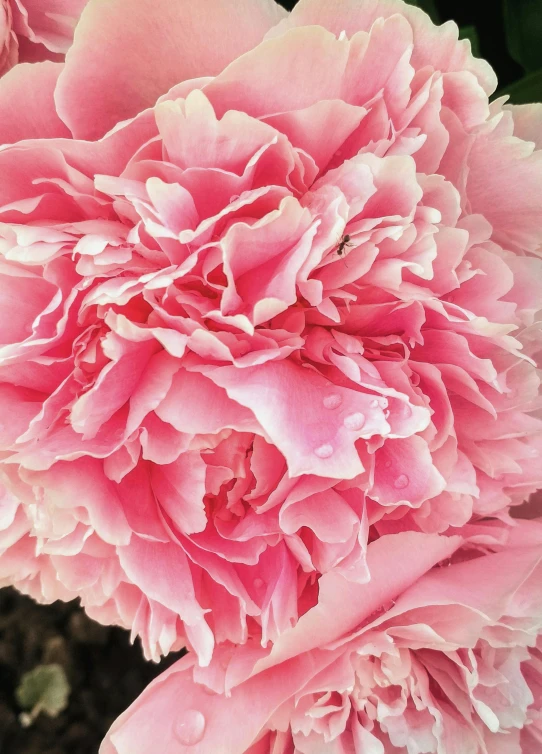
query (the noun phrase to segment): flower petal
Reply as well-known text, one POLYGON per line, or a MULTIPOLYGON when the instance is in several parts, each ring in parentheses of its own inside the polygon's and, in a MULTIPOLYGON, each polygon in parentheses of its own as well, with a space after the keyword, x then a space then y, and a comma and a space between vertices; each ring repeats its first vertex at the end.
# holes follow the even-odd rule
POLYGON ((135 4, 130 0, 90 0, 83 13, 76 30, 74 43, 67 56, 65 69, 61 77, 56 94, 57 107, 62 118, 77 138, 99 138, 117 123, 154 104, 158 97, 174 85, 186 79, 217 74, 230 62, 257 44, 268 30, 285 12, 272 0, 201 0, 197 3, 186 0, 175 2, 168 0, 139 0, 135 4), (98 46, 101 54, 94 54, 98 46))
POLYGON ((56 84, 63 67, 61 63, 46 61, 38 64, 21 63, 13 68, 0 79, 0 111, 2 115, 0 123, 0 143, 5 144, 27 139, 65 137, 70 135, 69 130, 59 117, 56 111, 53 97, 56 84))

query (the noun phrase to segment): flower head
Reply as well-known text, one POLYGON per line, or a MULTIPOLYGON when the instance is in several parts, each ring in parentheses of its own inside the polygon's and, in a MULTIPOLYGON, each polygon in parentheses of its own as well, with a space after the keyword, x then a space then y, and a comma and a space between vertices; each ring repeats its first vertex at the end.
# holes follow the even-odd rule
POLYGON ((401 530, 452 534, 491 516, 510 526, 509 511, 542 484, 538 356, 539 342, 542 154, 530 139, 538 112, 487 102, 496 82, 488 65, 474 58, 452 23, 436 28, 422 12, 392 0, 332 4, 306 0, 288 17, 271 2, 190 4, 184 15, 170 2, 90 1, 83 12, 67 62, 19 66, 0 82, 0 101, 17 104, 20 91, 36 93, 0 127, 0 401, 0 473, 5 489, 3 579, 43 600, 80 595, 91 616, 130 627, 153 658, 187 642, 206 666, 217 643, 274 642, 318 601, 319 579, 331 573, 359 586, 372 576, 366 561, 367 542, 401 530), (140 54, 140 41, 153 51, 152 60, 140 54))

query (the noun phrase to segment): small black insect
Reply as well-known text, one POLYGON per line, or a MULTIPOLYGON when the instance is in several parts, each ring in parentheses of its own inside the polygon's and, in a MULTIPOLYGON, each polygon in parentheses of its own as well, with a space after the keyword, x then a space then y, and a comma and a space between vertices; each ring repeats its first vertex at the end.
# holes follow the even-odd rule
POLYGON ((355 245, 351 241, 351 237, 348 233, 342 236, 342 237, 338 246, 337 251, 338 256, 342 256, 345 252, 346 247, 351 247, 355 245))

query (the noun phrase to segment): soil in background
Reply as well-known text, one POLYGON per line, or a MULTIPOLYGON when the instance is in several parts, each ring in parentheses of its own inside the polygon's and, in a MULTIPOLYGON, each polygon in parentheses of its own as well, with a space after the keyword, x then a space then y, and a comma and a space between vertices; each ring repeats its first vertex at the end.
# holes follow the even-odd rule
POLYGON ((172 654, 158 664, 145 661, 138 641, 130 646, 129 633, 121 629, 102 626, 89 619, 76 602, 41 605, 9 588, 0 589, 0 754, 97 754, 102 739, 112 723, 154 678, 179 658, 183 653, 172 654), (29 728, 23 728, 19 721, 20 710, 15 697, 15 691, 23 674, 42 664, 58 663, 63 666, 72 687, 67 708, 55 719, 41 714, 29 728))

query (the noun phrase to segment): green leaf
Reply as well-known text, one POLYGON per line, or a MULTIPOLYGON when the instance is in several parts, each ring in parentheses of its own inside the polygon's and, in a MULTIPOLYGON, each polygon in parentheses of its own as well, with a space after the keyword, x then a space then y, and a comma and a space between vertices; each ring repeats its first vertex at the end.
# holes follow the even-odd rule
POLYGON ((512 58, 524 67, 526 71, 534 71, 542 67, 542 0, 503 0, 503 8, 508 49, 512 58))
POLYGON ((42 712, 51 717, 55 717, 66 708, 70 689, 69 684, 62 666, 55 664, 40 665, 22 676, 21 681, 15 692, 17 701, 22 708, 31 712, 24 714, 21 719, 23 725, 30 725, 37 716, 42 712))
POLYGON ((511 84, 497 92, 497 97, 508 94, 510 97, 510 102, 514 104, 527 104, 535 102, 542 102, 542 68, 511 84))
POLYGON ((477 30, 475 26, 469 25, 470 26, 461 27, 459 30, 459 39, 468 39, 471 43, 472 54, 480 58, 480 49, 479 38, 477 30))
POLYGON ((420 8, 426 12, 430 16, 434 23, 440 23, 440 19, 435 0, 407 0, 408 3, 415 6, 420 8))

